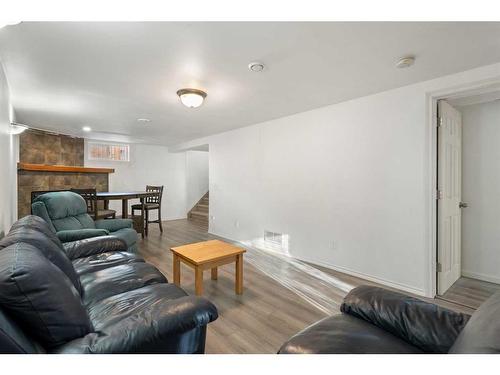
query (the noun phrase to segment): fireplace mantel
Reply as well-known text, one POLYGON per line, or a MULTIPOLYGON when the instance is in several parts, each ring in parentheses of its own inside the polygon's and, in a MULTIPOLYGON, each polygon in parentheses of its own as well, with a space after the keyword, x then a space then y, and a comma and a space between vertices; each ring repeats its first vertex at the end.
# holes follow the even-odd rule
POLYGON ((75 166, 53 165, 38 164, 22 163, 18 163, 17 169, 23 171, 51 172, 82 173, 104 173, 108 174, 110 173, 114 173, 115 170, 110 168, 99 168, 85 167, 75 166))

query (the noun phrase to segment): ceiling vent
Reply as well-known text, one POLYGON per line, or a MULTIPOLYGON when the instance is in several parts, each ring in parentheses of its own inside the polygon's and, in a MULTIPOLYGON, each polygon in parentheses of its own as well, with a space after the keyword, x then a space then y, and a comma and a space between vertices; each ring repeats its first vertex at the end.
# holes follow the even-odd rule
POLYGON ((401 69, 403 68, 407 68, 411 66, 415 63, 415 57, 413 56, 407 56, 398 60, 397 64, 396 62, 396 67, 401 69))

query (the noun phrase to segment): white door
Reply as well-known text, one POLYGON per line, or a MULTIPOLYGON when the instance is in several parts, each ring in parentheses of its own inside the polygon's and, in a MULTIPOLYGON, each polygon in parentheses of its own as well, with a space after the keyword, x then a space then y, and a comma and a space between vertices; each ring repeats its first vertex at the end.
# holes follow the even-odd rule
POLYGON ((461 176, 462 168, 461 164, 462 152, 462 122, 461 113, 445 101, 441 100, 438 104, 438 209, 438 278, 438 293, 443 294, 461 276, 461 176))

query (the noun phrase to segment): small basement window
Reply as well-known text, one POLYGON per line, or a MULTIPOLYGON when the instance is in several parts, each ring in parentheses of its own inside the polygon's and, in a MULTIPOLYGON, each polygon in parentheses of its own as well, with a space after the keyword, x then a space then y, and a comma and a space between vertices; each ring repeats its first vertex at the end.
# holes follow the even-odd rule
POLYGON ((89 142, 88 147, 88 160, 114 161, 130 161, 130 150, 128 144, 119 144, 99 142, 89 142))

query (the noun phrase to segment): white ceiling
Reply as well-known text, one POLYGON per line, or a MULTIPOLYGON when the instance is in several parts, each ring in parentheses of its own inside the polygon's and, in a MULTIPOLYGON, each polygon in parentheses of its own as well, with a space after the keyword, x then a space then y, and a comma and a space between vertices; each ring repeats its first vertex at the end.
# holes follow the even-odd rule
POLYGON ((89 137, 168 145, 296 113, 436 77, 500 61, 500 23, 187 23, 159 22, 155 23, 25 23, 0 29, 0 56, 8 78, 17 121, 36 127, 82 136, 81 127, 88 124, 94 131, 89 137), (182 107, 175 92, 184 87, 201 88, 209 93, 204 106, 194 110, 182 107), (397 58, 407 54, 416 55, 416 64, 410 69, 395 69, 397 58), (247 67, 248 63, 255 60, 263 61, 268 68, 262 73, 251 73, 247 67), (144 117, 153 120, 145 126, 135 119, 144 117))

